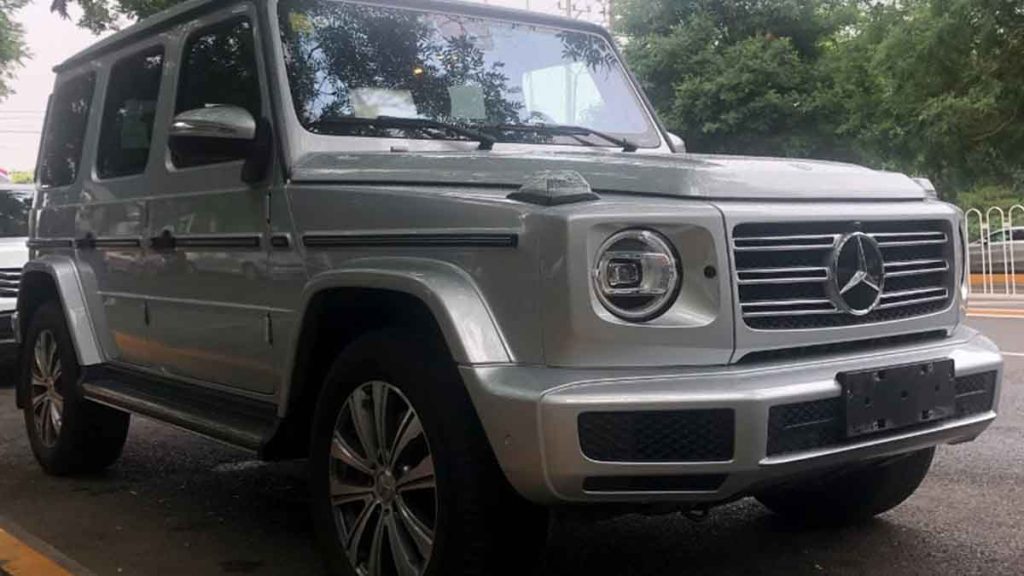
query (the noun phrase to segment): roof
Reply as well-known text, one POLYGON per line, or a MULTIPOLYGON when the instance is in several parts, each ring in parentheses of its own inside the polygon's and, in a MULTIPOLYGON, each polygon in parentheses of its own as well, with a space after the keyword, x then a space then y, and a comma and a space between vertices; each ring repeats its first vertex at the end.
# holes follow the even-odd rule
POLYGON ((13 192, 21 194, 34 194, 36 191, 36 186, 33 184, 22 184, 0 183, 0 193, 6 193, 13 192))
MULTIPOLYGON (((86 48, 54 67, 55 73, 68 70, 133 42, 140 38, 186 21, 199 14, 234 4, 239 4, 240 0, 189 0, 149 17, 86 48)), ((519 21, 560 28, 584 30, 610 37, 607 31, 598 25, 561 16, 550 15, 537 12, 454 0, 333 0, 364 4, 456 13, 474 16, 519 21)), ((252 0, 258 3, 277 0, 252 0)))

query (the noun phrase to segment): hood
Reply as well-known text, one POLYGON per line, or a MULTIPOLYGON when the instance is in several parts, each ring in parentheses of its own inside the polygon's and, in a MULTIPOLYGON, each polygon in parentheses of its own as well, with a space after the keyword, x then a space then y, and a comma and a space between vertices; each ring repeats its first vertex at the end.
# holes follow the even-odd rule
POLYGON ((13 238, 0 238, 0 269, 9 268, 16 268, 20 270, 26 263, 29 258, 29 252, 26 243, 28 238, 22 237, 17 237, 13 238))
POLYGON ((546 170, 572 170, 581 174, 595 191, 716 199, 920 200, 925 198, 924 190, 905 175, 834 162, 773 158, 684 154, 658 154, 595 152, 529 152, 474 151, 470 152, 366 153, 311 153, 300 158, 292 167, 291 179, 297 182, 494 185, 518 187, 532 174, 546 170))

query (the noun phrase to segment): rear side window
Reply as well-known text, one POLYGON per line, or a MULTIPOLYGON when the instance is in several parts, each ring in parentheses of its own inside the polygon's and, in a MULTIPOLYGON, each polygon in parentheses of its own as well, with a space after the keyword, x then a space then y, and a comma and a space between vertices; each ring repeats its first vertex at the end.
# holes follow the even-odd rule
POLYGON ((58 86, 52 100, 43 140, 44 144, 39 164, 39 178, 42 185, 48 187, 57 187, 69 185, 75 181, 79 172, 84 141, 95 84, 95 73, 90 72, 67 80, 58 86))
MULTIPOLYGON (((252 25, 246 20, 231 20, 202 31, 190 39, 185 47, 175 109, 177 113, 217 104, 238 106, 246 109, 256 118, 261 118, 261 102, 252 25)), ((172 154, 174 165, 180 167, 202 165, 238 159, 233 156, 196 150, 191 153, 172 154)))
POLYGON ((100 136, 97 160, 97 173, 101 179, 140 174, 144 171, 148 160, 163 64, 163 48, 158 48, 120 60, 113 67, 108 85, 100 136))

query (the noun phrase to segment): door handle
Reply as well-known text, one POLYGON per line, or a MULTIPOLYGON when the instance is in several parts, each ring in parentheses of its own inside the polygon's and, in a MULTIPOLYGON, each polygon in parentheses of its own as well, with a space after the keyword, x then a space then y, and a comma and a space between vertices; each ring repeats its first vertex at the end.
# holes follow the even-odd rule
POLYGON ((171 251, 175 249, 176 245, 176 239, 173 233, 169 230, 164 230, 160 235, 150 238, 150 246, 153 250, 160 251, 171 251))

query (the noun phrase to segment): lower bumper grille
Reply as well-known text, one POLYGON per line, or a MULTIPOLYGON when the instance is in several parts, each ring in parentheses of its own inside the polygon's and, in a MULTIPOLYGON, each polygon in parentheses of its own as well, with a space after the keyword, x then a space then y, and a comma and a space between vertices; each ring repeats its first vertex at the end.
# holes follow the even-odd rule
POLYGON ((730 409, 709 409, 703 410, 626 412, 589 412, 578 416, 578 429, 582 453, 592 460, 610 462, 708 462, 727 461, 733 458, 735 413, 730 409))
MULTIPOLYGON (((841 397, 771 407, 769 415, 767 455, 771 456, 845 444, 841 397)), ((955 383, 956 395, 956 417, 962 417, 985 412, 993 407, 996 376, 995 371, 957 378, 955 383)), ((878 434, 883 436, 906 431, 902 429, 878 434)))

